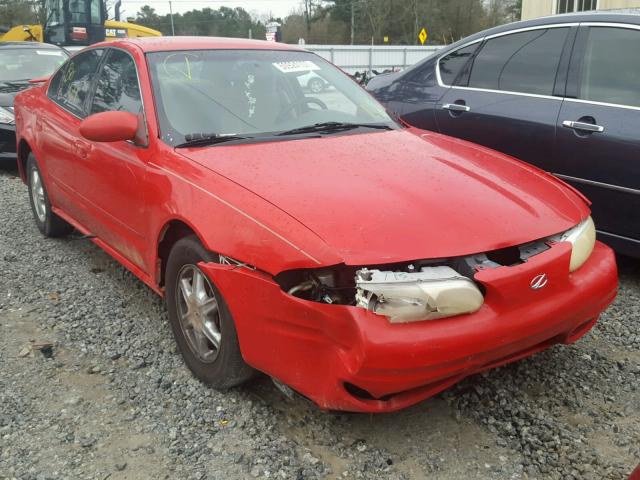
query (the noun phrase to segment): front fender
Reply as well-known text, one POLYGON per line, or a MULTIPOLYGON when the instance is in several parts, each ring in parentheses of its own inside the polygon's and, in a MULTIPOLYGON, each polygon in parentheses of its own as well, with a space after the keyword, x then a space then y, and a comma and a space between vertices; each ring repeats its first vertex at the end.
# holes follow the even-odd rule
POLYGON ((148 186, 145 196, 149 205, 154 205, 159 208, 149 208, 152 218, 154 238, 160 238, 167 223, 173 220, 179 220, 188 225, 199 237, 207 249, 255 266, 261 270, 274 275, 284 270, 298 268, 311 268, 341 263, 342 259, 332 251, 322 239, 298 221, 274 205, 226 178, 180 156, 169 150, 155 157, 149 165, 148 186))

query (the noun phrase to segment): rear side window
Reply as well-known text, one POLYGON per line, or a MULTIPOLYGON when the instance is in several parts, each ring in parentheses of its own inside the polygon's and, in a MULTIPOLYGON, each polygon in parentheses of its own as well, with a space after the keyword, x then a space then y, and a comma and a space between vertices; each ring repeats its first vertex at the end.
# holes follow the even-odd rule
POLYGON ((48 93, 51 99, 63 107, 78 116, 83 117, 85 104, 89 91, 100 61, 103 51, 94 49, 79 54, 72 58, 56 75, 52 80, 48 93))
POLYGON ((441 58, 439 62, 439 70, 442 83, 446 85, 453 85, 456 79, 464 66, 466 65, 470 58, 480 45, 481 41, 476 43, 459 49, 441 58))
POLYGON ((105 111, 126 111, 137 115, 142 112, 142 104, 135 63, 132 57, 123 50, 111 49, 100 71, 92 104, 90 110, 92 114, 105 111))
POLYGON ((640 89, 638 89, 638 80, 640 76, 640 31, 629 29, 610 27, 590 27, 586 43, 585 54, 580 77, 580 83, 579 98, 586 100, 640 107, 640 89))
POLYGON ((501 36, 487 41, 474 59, 469 79, 468 86, 478 88, 546 95, 552 95, 557 70, 563 48, 569 29, 562 27, 528 31, 519 33, 501 36))

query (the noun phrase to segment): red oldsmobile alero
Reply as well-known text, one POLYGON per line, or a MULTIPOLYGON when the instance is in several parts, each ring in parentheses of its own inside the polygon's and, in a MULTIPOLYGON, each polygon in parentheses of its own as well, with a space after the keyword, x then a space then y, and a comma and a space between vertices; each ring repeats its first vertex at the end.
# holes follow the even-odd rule
POLYGON ((98 44, 75 55, 46 82, 19 95, 15 103, 20 173, 28 186, 35 222, 45 236, 61 236, 77 228, 165 298, 173 331, 188 367, 203 381, 219 389, 237 385, 259 370, 317 403, 322 408, 372 412, 396 410, 425 399, 473 373, 523 358, 557 343, 572 343, 588 331, 617 293, 617 274, 613 252, 596 240, 587 200, 552 176, 493 151, 463 141, 398 125, 372 97, 336 68, 315 55, 288 45, 228 39, 178 37, 137 39, 98 44), (301 78, 313 71, 328 87, 319 92, 309 91, 301 78))

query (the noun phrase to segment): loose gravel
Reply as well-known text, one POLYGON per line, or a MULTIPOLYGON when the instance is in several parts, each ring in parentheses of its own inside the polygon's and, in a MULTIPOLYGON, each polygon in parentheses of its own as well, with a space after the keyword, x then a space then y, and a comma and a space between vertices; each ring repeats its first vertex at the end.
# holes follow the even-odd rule
POLYGON ((72 237, 56 240, 42 238, 36 229, 28 205, 26 189, 11 169, 0 170, 0 479, 232 479, 260 478, 283 479, 350 478, 361 479, 467 478, 488 479, 623 479, 640 460, 640 328, 640 261, 621 258, 621 290, 617 300, 591 332, 574 346, 557 346, 535 357, 468 379, 435 398, 398 413, 382 415, 329 414, 300 399, 288 400, 264 376, 241 388, 222 393, 203 386, 190 375, 177 352, 161 299, 89 241, 72 237), (53 342, 53 348, 38 350, 42 342, 53 342))

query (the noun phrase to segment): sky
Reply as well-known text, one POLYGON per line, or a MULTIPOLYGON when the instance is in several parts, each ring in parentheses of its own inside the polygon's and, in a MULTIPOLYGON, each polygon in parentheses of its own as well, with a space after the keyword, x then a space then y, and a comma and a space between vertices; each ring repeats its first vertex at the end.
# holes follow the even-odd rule
MULTIPOLYGON (((271 14, 276 17, 283 17, 289 14, 293 10, 301 6, 301 0, 246 0, 242 1, 230 0, 172 0, 173 13, 183 12, 195 9, 201 9, 207 7, 215 9, 224 6, 231 8, 241 7, 253 14, 260 15, 266 15, 271 14)), ((169 13, 169 0, 122 0, 122 5, 121 10, 124 18, 134 16, 142 6, 147 5, 151 6, 160 14, 164 14, 169 13)))

